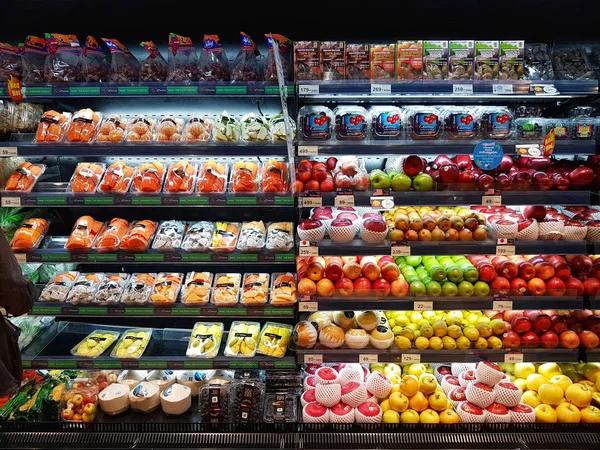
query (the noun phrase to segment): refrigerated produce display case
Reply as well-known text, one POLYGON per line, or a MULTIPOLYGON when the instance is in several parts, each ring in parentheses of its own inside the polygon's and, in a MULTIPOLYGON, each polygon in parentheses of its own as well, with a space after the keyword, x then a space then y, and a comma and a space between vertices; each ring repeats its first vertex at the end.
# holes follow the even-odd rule
POLYGON ((23 47, 0 46, 0 130, 0 220, 17 260, 40 292, 28 316, 11 320, 24 331, 20 343, 24 377, 19 391, 0 400, 0 445, 4 448, 302 448, 306 449, 421 448, 511 448, 600 449, 600 174, 597 47, 514 41, 441 40, 387 40, 292 41, 280 34, 241 35, 241 44, 224 43, 215 35, 184 37, 172 33, 167 41, 135 43, 52 34, 29 38, 23 47))

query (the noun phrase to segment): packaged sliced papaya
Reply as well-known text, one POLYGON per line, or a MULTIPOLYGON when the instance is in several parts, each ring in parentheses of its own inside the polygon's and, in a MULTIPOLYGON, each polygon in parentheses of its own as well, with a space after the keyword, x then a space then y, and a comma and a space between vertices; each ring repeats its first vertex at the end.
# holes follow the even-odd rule
POLYGON ((62 142, 70 119, 70 113, 60 113, 53 110, 44 112, 42 116, 36 132, 35 142, 39 143, 44 142, 62 142))
POLYGON ((190 162, 181 160, 171 166, 168 171, 165 186, 165 192, 170 193, 189 193, 193 192, 195 183, 198 166, 190 162))
POLYGON ((228 170, 228 164, 217 162, 213 160, 209 160, 201 165, 198 175, 198 184, 197 191, 200 193, 224 193, 226 189, 228 170))
POLYGON ((6 192, 11 192, 13 191, 25 193, 30 193, 38 179, 43 174, 46 169, 46 164, 33 164, 29 162, 24 162, 11 174, 6 183, 4 190, 6 192))
POLYGON ((81 216, 75 223, 70 236, 65 245, 65 248, 69 250, 91 250, 94 243, 97 237, 101 232, 104 226, 104 223, 100 221, 96 221, 92 216, 81 216))
POLYGON ((261 191, 265 193, 284 193, 288 192, 288 178, 287 165, 284 161, 271 160, 262 166, 261 177, 261 191))
POLYGON ((48 221, 42 218, 32 218, 27 220, 17 229, 11 242, 11 249, 17 252, 28 252, 37 249, 48 230, 49 225, 48 221))
POLYGON ((122 240, 129 230, 129 222, 120 218, 113 218, 99 235, 93 247, 100 253, 115 251, 119 248, 122 240))
POLYGON ((96 138, 96 142, 102 143, 106 142, 111 143, 119 143, 123 141, 123 139, 126 127, 126 121, 116 114, 112 114, 106 117, 105 117, 100 127, 99 133, 96 138))
POLYGON ((80 142, 91 143, 94 139, 99 127, 102 117, 102 113, 96 112, 88 108, 86 108, 78 111, 74 114, 67 130, 67 142, 80 142))
POLYGON ((150 298, 152 303, 157 306, 170 306, 176 303, 183 279, 183 273, 159 273, 156 279, 152 293, 150 298))
POLYGON ((94 193, 99 184, 105 169, 105 165, 100 163, 79 163, 76 168, 73 176, 71 179, 68 191, 75 193, 94 193))
POLYGON ((141 164, 136 170, 133 180, 133 191, 137 193, 160 193, 165 175, 165 169, 163 163, 156 161, 153 162, 141 164))
POLYGON ((148 248, 151 242, 157 227, 156 223, 150 220, 141 220, 135 222, 121 241, 120 249, 129 252, 145 252, 148 248))
POLYGON ((254 193, 258 191, 258 176, 259 166, 257 162, 251 161, 245 161, 241 160, 234 164, 231 177, 231 186, 230 188, 231 192, 241 192, 254 193))
POLYGON ((107 169, 98 187, 98 192, 105 193, 124 194, 129 190, 134 174, 134 169, 122 161, 118 161, 111 164, 107 169))

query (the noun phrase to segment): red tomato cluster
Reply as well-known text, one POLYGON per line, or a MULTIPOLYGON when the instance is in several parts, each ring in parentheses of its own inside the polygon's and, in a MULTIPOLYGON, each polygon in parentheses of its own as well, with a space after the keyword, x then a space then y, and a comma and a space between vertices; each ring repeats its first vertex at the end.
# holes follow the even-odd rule
POLYGON ((350 117, 349 122, 354 125, 358 125, 362 123, 364 121, 364 117, 362 115, 358 115, 354 117, 350 117))
POLYGON ((328 121, 328 117, 324 114, 322 114, 322 115, 314 119, 314 123, 320 126, 322 126, 328 121))
POLYGON ((500 115, 496 117, 496 121, 499 123, 504 124, 509 120, 509 116, 507 114, 503 114, 503 115, 500 116, 500 115))
POLYGON ((438 120, 438 119, 437 115, 433 114, 428 115, 430 116, 426 116, 422 119, 428 124, 432 124, 438 120))
POLYGON ((473 117, 470 115, 466 115, 468 116, 462 116, 460 120, 461 122, 462 123, 468 125, 473 121, 473 117))

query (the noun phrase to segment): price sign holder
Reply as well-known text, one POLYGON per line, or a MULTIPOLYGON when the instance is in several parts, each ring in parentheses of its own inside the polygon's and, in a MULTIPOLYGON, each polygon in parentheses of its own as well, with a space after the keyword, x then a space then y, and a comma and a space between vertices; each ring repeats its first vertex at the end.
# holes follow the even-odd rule
POLYGON ((530 84, 530 90, 534 95, 538 95, 542 96, 547 95, 559 95, 560 93, 554 84, 530 84))
POLYGON ((504 362, 507 363, 520 363, 524 362, 524 357, 522 353, 516 352, 506 352, 504 356, 504 362))
POLYGON ((390 196, 374 196, 370 198, 370 204, 372 209, 381 211, 392 210, 395 206, 395 202, 394 197, 390 196))
POLYGON ((515 144, 515 152, 517 155, 526 156, 537 157, 542 156, 542 151, 540 148, 540 144, 515 144))
POLYGON ((407 241, 392 241, 391 252, 391 256, 393 257, 404 256, 410 256, 411 254, 411 248, 408 244, 407 241))
POLYGON ((513 239, 500 238, 497 240, 496 255, 507 256, 512 256, 516 254, 516 247, 513 239))
POLYGON ((361 364, 371 364, 378 363, 378 355, 376 354, 359 354, 358 362, 361 364))
POLYGON ((305 364, 322 364, 323 362, 323 355, 319 354, 305 354, 303 359, 305 364))
POLYGON ((501 192, 492 188, 485 190, 482 199, 482 206, 502 206, 502 201, 501 192))
POLYGON ((318 146, 298 146, 298 153, 297 151, 298 156, 317 156, 318 154, 318 146))
POLYGON ((421 362, 421 355, 419 354, 402 354, 401 357, 401 363, 410 363, 417 364, 421 362))
POLYGON ((513 85, 511 84, 494 84, 492 87, 492 93, 498 95, 512 95, 514 92, 513 85))
POLYGON ((11 157, 18 156, 18 148, 16 147, 0 147, 0 157, 11 157))
POLYGON ((19 197, 4 197, 0 198, 0 203, 1 207, 20 207, 21 205, 21 198, 19 197))
POLYGON ((513 308, 513 303, 510 299, 510 296, 506 294, 496 294, 493 298, 493 304, 492 309, 496 311, 511 311, 513 308))
POLYGON ((392 90, 391 88, 391 84, 371 84, 371 94, 391 94, 392 90))
POLYGON ((473 84, 453 84, 453 94, 456 95, 473 95, 473 84))
POLYGON ((417 311, 433 311, 434 307, 433 306, 433 302, 431 301, 415 301, 414 304, 414 310, 417 311))
POLYGON ((320 94, 320 90, 319 85, 299 85, 298 87, 298 91, 299 95, 318 95, 320 94))
POLYGON ((355 199, 354 195, 350 192, 338 192, 334 200, 334 206, 337 207, 354 207, 355 205, 355 199))
POLYGON ((320 256, 319 255, 319 250, 316 244, 312 243, 308 241, 300 241, 299 250, 299 256, 304 257, 320 256))
POLYGON ((16 253, 14 254, 16 261, 17 259, 17 263, 22 264, 26 264, 27 262, 27 254, 25 253, 16 253))
POLYGON ((302 301, 298 303, 299 307, 299 312, 313 312, 318 311, 318 303, 316 302, 302 301))
POLYGON ((302 206, 305 207, 321 207, 322 205, 322 198, 320 194, 316 194, 310 191, 308 191, 306 196, 302 197, 302 206))

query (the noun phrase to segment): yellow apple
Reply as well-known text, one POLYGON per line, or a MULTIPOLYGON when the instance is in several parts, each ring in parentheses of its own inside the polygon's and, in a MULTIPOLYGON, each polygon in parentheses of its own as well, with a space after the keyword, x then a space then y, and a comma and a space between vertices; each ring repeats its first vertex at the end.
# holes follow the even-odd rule
POLYGON ((384 373, 386 375, 390 373, 395 373, 393 374, 401 375, 402 371, 402 369, 396 364, 390 363, 385 366, 384 373))
POLYGON ((495 349, 501 349, 503 346, 502 340, 496 336, 491 336, 487 339, 488 343, 488 348, 495 349))
POLYGON ((440 423, 440 419, 439 414, 435 411, 431 409, 427 409, 420 413, 420 423, 433 424, 438 424, 440 423))
POLYGON ((419 336, 421 337, 417 337, 415 341, 415 347, 420 350, 424 350, 428 348, 429 346, 429 340, 427 337, 419 336))
POLYGON ((538 390, 541 385, 550 383, 549 379, 540 374, 535 374, 535 373, 528 376, 527 375, 526 381, 526 385, 529 390, 531 390, 538 391, 538 390))
POLYGON ((576 383, 570 386, 569 386, 565 393, 566 400, 574 405, 579 408, 583 408, 591 404, 592 396, 592 391, 588 387, 580 383, 576 383))
POLYGON ((573 384, 572 380, 567 376, 565 375, 556 375, 558 376, 553 376, 550 380, 551 383, 560 386, 560 387, 565 393, 569 386, 573 384))
POLYGON ((407 397, 401 393, 397 392, 392 393, 388 400, 390 408, 397 412, 401 413, 408 409, 409 401, 407 397))
POLYGON ((418 379, 414 376, 410 375, 405 375, 402 379, 400 386, 400 392, 404 394, 406 397, 411 397, 417 393, 419 387, 419 383, 418 379))
POLYGON ((544 384, 539 387, 538 394, 541 401, 546 404, 553 406, 557 406, 564 401, 563 395, 564 395, 563 391, 559 385, 550 383, 551 384, 544 384))
POLYGON ((581 421, 585 423, 600 423, 600 409, 594 406, 588 406, 581 409, 581 421))
POLYGON ((578 407, 571 403, 563 402, 556 408, 556 412, 558 416, 558 422, 563 423, 579 423, 581 420, 581 413, 578 407))
POLYGON ((516 377, 519 378, 523 378, 525 379, 530 375, 535 373, 535 366, 531 363, 515 363, 513 372, 516 377))
POLYGON ((419 380, 419 389, 423 394, 427 395, 432 394, 435 390, 437 386, 437 382, 434 376, 429 374, 422 374, 419 380))
POLYGON ((543 403, 542 402, 537 392, 533 391, 527 391, 522 394, 522 402, 534 408, 535 408, 543 403))
POLYGON ((409 402, 410 409, 412 409, 418 412, 421 412, 428 408, 429 404, 427 397, 421 392, 417 392, 414 396, 410 397, 409 402))
POLYGON ((405 350, 410 349, 412 344, 411 343, 410 339, 408 337, 401 335, 399 335, 394 338, 394 342, 397 348, 401 350, 405 350))
POLYGON ((541 404, 535 407, 536 421, 543 423, 556 423, 558 419, 558 415, 556 410, 550 406, 545 404, 541 404))
POLYGON ((429 396, 428 400, 431 408, 437 411, 442 411, 447 408, 448 402, 447 398, 443 392, 435 392, 429 396))
POLYGON ((408 409, 401 414, 401 422, 404 423, 419 423, 420 418, 419 413, 412 409, 408 409))
POLYGON ((399 374, 395 373, 388 373, 386 376, 386 377, 392 384, 393 385, 399 385, 401 382, 401 377, 399 374))
POLYGON ((458 349, 463 350, 470 348, 471 344, 470 340, 466 337, 465 336, 461 336, 456 339, 456 345, 458 349))
POLYGON ((537 372, 542 375, 549 379, 553 376, 559 375, 563 375, 562 374, 561 370, 557 363, 544 363, 539 366, 537 372))
POLYGON ((526 380, 522 378, 515 378, 512 382, 523 391, 527 390, 526 389, 526 380))
POLYGON ((400 389, 400 383, 396 384, 395 383, 392 387, 392 389, 390 393, 391 396, 391 393, 397 392, 401 392, 400 389))
POLYGON ((418 363, 416 364, 411 364, 404 372, 405 374, 414 375, 419 378, 422 374, 427 372, 427 367, 423 364, 418 363))
POLYGON ((383 423, 400 423, 400 417, 399 413, 391 409, 383 413, 383 417, 382 419, 383 423))
POLYGON ((457 413, 450 408, 446 409, 439 414, 440 418, 440 423, 444 424, 448 424, 459 423, 460 419, 457 413))
POLYGON ((380 405, 379 405, 383 413, 391 409, 388 398, 382 402, 381 401, 380 405))

